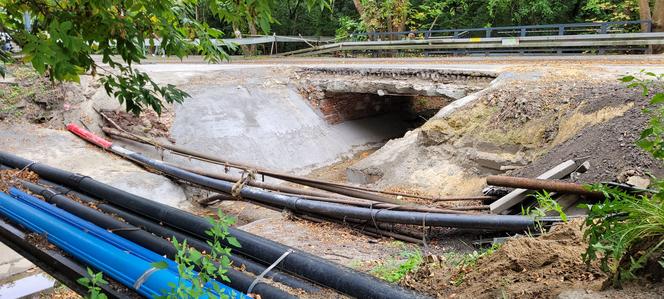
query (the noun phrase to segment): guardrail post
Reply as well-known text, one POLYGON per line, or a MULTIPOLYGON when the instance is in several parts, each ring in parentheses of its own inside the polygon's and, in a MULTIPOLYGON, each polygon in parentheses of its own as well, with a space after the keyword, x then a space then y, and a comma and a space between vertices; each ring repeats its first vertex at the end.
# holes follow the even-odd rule
POLYGON ((486 38, 490 38, 491 36, 491 29, 486 29, 486 38))
POLYGON ((454 31, 453 36, 454 39, 458 39, 459 37, 459 32, 458 31, 454 31))
POLYGON ((559 26, 558 35, 564 35, 565 33, 565 27, 563 26, 559 26))
POLYGON ((431 35, 431 30, 429 30, 425 32, 425 39, 430 39, 431 35))
POLYGON ((645 21, 646 23, 647 32, 652 32, 652 24, 653 26, 652 20, 647 20, 645 21))
POLYGON ((606 34, 608 30, 607 31, 608 27, 606 23, 602 23, 600 27, 600 33, 602 34, 606 34))
POLYGON ((526 35, 526 28, 521 28, 520 31, 520 35, 521 37, 525 37, 526 35))

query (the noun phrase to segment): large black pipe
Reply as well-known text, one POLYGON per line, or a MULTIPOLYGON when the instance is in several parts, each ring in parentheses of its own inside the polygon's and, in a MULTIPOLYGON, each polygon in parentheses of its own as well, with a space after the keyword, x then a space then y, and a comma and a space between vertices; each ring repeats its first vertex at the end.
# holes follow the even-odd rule
MULTIPOLYGON (((206 242, 194 237, 166 227, 118 208, 109 207, 108 211, 122 218, 126 221, 164 238, 168 238, 175 237, 178 241, 186 240, 189 245, 201 251, 210 252, 211 248, 206 242)), ((309 293, 315 293, 322 290, 298 278, 290 276, 280 271, 273 269, 265 275, 265 277, 292 287, 304 290, 309 293)), ((236 254, 232 254, 230 259, 237 265, 243 266, 246 270, 255 274, 261 274, 266 268, 266 267, 236 254)), ((272 298, 270 295, 265 298, 272 298)))
MULTIPOLYGON (((375 209, 325 202, 304 199, 299 197, 283 195, 265 191, 259 188, 246 186, 240 192, 241 196, 266 204, 281 206, 292 210, 318 214, 341 219, 349 218, 379 222, 419 225, 463 228, 500 230, 505 231, 524 231, 534 226, 534 221, 531 217, 516 215, 465 215, 403 211, 398 211, 386 209, 375 209)), ((124 150, 121 154, 134 161, 174 177, 205 187, 222 192, 231 193, 234 184, 229 182, 200 175, 169 165, 160 161, 150 159, 140 154, 124 150)), ((111 148, 116 151, 116 146, 111 148)))
MULTIPOLYGON (((143 230, 137 223, 145 223, 136 221, 139 217, 93 199, 82 194, 73 194, 81 200, 95 205, 99 210, 116 215, 133 225, 122 222, 110 216, 75 201, 61 194, 73 193, 72 191, 63 187, 53 186, 54 191, 30 182, 22 181, 20 183, 34 193, 40 195, 47 201, 75 215, 162 255, 173 259, 177 253, 177 249, 168 241, 163 238, 170 238, 174 236, 180 241, 187 239, 188 243, 198 249, 207 252, 211 252, 211 247, 204 242, 167 229, 153 222, 153 226, 163 228, 163 234, 156 234, 161 237, 152 235, 156 232, 143 230)), ((226 273, 231 282, 223 282, 236 289, 246 291, 254 279, 232 268, 226 273)), ((254 287, 252 292, 259 294, 266 298, 296 298, 281 290, 259 281, 254 287)), ((238 266, 244 265, 248 272, 259 274, 266 268, 254 262, 233 254, 230 258, 238 266)), ((266 274, 266 277, 271 277, 275 280, 296 288, 304 288, 310 285, 300 280, 281 273, 277 275, 273 272, 271 276, 266 274)), ((312 287, 304 290, 311 291, 318 291, 312 287)))
MULTIPOLYGON (((319 284, 326 286, 348 295, 359 298, 419 298, 423 296, 398 286, 389 284, 374 277, 364 274, 290 247, 231 227, 228 231, 242 244, 242 248, 234 249, 246 255, 270 265, 288 251, 293 251, 276 266, 281 270, 304 277, 319 284)), ((212 227, 207 220, 189 213, 124 191, 99 182, 91 178, 30 161, 5 152, 0 152, 0 164, 22 169, 27 167, 43 178, 70 187, 160 222, 165 222, 172 226, 202 238, 207 238, 205 232, 212 227)))

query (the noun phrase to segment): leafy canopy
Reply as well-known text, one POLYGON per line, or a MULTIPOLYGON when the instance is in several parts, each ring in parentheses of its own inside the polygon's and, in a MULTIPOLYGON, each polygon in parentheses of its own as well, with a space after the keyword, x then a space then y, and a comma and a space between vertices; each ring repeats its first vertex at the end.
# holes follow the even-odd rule
POLYGON ((199 53, 212 63, 227 58, 226 53, 212 40, 221 36, 221 32, 189 17, 189 7, 197 4, 197 0, 178 1, 174 0, 36 0, 32 1, 10 0, 0 0, 0 24, 22 48, 23 59, 31 64, 40 74, 47 74, 53 81, 79 81, 79 76, 88 72, 94 75, 103 70, 102 81, 107 92, 126 105, 126 110, 137 114, 148 107, 160 113, 163 102, 182 102, 188 95, 174 86, 157 84, 146 74, 133 67, 144 58, 147 47, 157 45, 167 54, 181 58, 191 53, 199 53), (24 21, 24 12, 28 12, 33 26, 27 30, 24 21), (100 59, 93 58, 92 54, 100 54, 100 59))

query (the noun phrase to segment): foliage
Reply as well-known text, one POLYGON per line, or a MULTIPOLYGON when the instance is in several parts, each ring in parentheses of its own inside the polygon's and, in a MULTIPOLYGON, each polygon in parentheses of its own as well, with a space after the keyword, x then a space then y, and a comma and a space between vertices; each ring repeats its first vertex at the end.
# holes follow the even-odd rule
POLYGON ((647 126, 640 136, 637 145, 649 152, 655 157, 659 159, 664 159, 664 92, 661 91, 664 86, 664 74, 657 74, 643 70, 636 76, 631 75, 621 78, 621 81, 629 83, 628 87, 635 88, 641 88, 643 96, 648 96, 652 93, 652 97, 649 103, 651 107, 643 111, 651 116, 650 120, 647 126), (653 92, 653 89, 656 89, 660 92, 653 92))
MULTIPOLYGON (((224 294, 219 288, 219 284, 211 283, 217 279, 221 279, 230 283, 230 279, 226 276, 227 270, 231 265, 230 257, 232 248, 226 247, 222 244, 226 243, 235 247, 241 246, 235 237, 230 236, 228 229, 235 221, 233 218, 225 216, 219 209, 218 214, 218 220, 210 219, 209 220, 213 227, 205 233, 213 239, 207 242, 211 247, 212 251, 208 253, 198 251, 198 250, 187 245, 186 240, 180 242, 173 237, 172 242, 178 252, 175 258, 180 279, 177 284, 170 284, 171 290, 165 290, 165 294, 161 298, 177 299, 180 298, 198 298, 206 295, 209 299, 214 297, 210 289, 210 285, 217 294, 224 294), (198 272, 194 271, 198 268, 198 272)), ((168 266, 164 263, 156 263, 152 265, 158 269, 162 269, 168 266)))
POLYGON ((662 253, 664 249, 664 191, 664 182, 659 181, 659 190, 653 196, 643 195, 633 195, 621 190, 601 185, 592 186, 594 190, 603 192, 606 198, 604 202, 587 206, 589 213, 585 223, 586 229, 584 236, 588 242, 589 246, 583 256, 586 263, 599 258, 602 270, 611 273, 614 285, 618 286, 621 282, 635 278, 638 270, 644 267, 651 257, 659 259, 660 263, 664 262, 662 253))
MULTIPOLYGON (((587 228, 584 235, 589 245, 582 258, 587 262, 599 259, 602 270, 611 274, 614 286, 620 285, 623 281, 633 279, 638 275, 638 271, 657 260, 657 264, 664 267, 664 180, 654 179, 654 190, 649 194, 634 195, 618 189, 602 185, 593 185, 592 189, 603 193, 605 197, 604 202, 584 206, 590 211, 584 224, 587 228)), ((652 117, 647 127, 641 134, 637 144, 656 158, 664 160, 663 138, 664 130, 664 107, 664 93, 654 93, 650 101, 650 105, 655 107, 644 110, 652 117)), ((640 87, 644 96, 649 96, 653 88, 661 87, 661 80, 664 75, 657 75, 651 72, 641 71, 639 75, 622 77, 621 81, 629 83, 629 87, 640 87)))
POLYGON ((542 0, 490 0, 486 2, 489 15, 494 21, 493 23, 500 24, 521 24, 525 25, 532 24, 537 24, 558 23, 560 16, 566 16, 571 8, 577 1, 564 1, 542 0))
POLYGON ((84 286, 88 289, 88 295, 85 297, 88 299, 106 299, 107 297, 101 290, 101 286, 109 283, 103 279, 103 275, 101 272, 97 273, 93 273, 95 272, 89 268, 87 268, 87 272, 89 277, 82 277, 77 280, 78 283, 84 286))
POLYGON ((416 270, 423 261, 421 253, 419 250, 403 250, 400 255, 400 260, 391 259, 373 268, 370 272, 374 275, 382 279, 392 283, 400 281, 407 274, 416 270))
POLYGON ((335 35, 336 40, 342 40, 350 38, 352 34, 365 31, 363 24, 359 21, 350 17, 346 16, 342 16, 339 20, 339 26, 336 30, 335 35))
POLYGON ((567 216, 564 212, 563 209, 557 201, 551 197, 551 194, 545 190, 535 193, 534 198, 535 196, 536 203, 534 206, 522 207, 521 214, 527 216, 533 217, 535 221, 537 230, 543 232, 544 230, 542 224, 539 220, 541 218, 547 216, 548 213, 552 212, 556 212, 559 216, 563 222, 567 222, 567 216))
POLYGON ((598 22, 607 21, 614 21, 635 20, 639 20, 638 0, 587 0, 579 12, 579 17, 586 21, 598 22))
POLYGON ((0 0, 0 24, 21 47, 24 60, 30 63, 41 74, 47 74, 52 81, 79 81, 80 75, 88 72, 94 75, 101 69, 107 71, 102 75, 106 91, 126 103, 127 110, 137 114, 148 107, 159 113, 163 103, 181 102, 189 95, 171 86, 162 86, 156 83, 145 74, 132 67, 144 58, 147 47, 157 44, 167 54, 181 58, 191 53, 199 53, 212 63, 227 58, 226 53, 211 40, 221 36, 221 31, 189 18, 186 13, 189 7, 197 4, 198 0, 181 1, 173 0, 137 0, 129 1, 107 0, 67 0, 63 1, 45 0, 32 1, 0 0), (23 24, 23 12, 29 12, 34 26, 28 31, 23 24), (101 54, 101 63, 92 58, 93 54, 101 54))
POLYGON ((478 251, 474 251, 470 253, 466 254, 461 254, 451 253, 446 256, 448 261, 458 270, 453 274, 451 278, 453 285, 458 286, 463 284, 465 275, 474 269, 477 263, 480 258, 485 257, 491 255, 497 251, 502 245, 498 243, 493 243, 491 247, 478 251))

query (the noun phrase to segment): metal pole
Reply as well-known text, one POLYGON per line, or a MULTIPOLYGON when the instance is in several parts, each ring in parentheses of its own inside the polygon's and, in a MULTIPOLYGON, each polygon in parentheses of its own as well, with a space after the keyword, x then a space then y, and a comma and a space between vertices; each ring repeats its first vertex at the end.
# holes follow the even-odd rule
POLYGON ((504 176, 489 176, 487 179, 487 184, 490 185, 506 187, 518 188, 534 190, 544 190, 556 192, 577 194, 595 198, 600 198, 604 196, 601 192, 591 191, 581 184, 571 183, 554 180, 547 180, 504 176))

